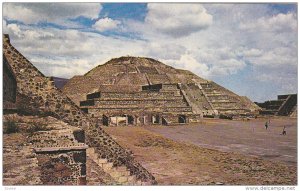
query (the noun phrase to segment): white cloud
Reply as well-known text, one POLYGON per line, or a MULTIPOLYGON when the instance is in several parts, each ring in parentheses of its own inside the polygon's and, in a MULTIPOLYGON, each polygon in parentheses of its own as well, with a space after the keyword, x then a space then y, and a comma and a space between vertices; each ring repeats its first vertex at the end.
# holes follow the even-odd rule
POLYGON ((148 50, 147 55, 151 57, 158 58, 166 60, 173 59, 171 60, 180 59, 181 55, 185 54, 186 50, 186 47, 173 43, 163 43, 153 42, 155 43, 150 43, 147 52, 148 50))
POLYGON ((11 42, 17 49, 43 72, 47 75, 71 78, 74 75, 81 75, 98 65, 104 63, 112 58, 129 55, 136 56, 145 56, 145 54, 141 48, 148 46, 146 42, 138 40, 129 40, 125 38, 118 38, 108 37, 93 33, 87 32, 81 32, 77 30, 63 30, 51 28, 46 28, 26 27, 22 25, 14 24, 20 29, 20 33, 18 35, 14 35, 15 31, 11 30, 9 32, 11 38, 11 42))
POLYGON ((10 20, 17 20, 22 22, 26 24, 36 24, 40 22, 47 22, 56 23, 60 24, 65 22, 67 20, 72 18, 76 18, 82 16, 92 19, 97 19, 99 13, 102 8, 101 4, 97 3, 3 3, 3 18, 10 20))
MULTIPOLYGON (((236 92, 250 97, 257 102, 274 97, 279 93, 292 93, 297 90, 297 18, 294 13, 275 13, 265 4, 212 5, 188 4, 157 4, 148 4, 148 11, 145 23, 126 20, 119 21, 107 18, 102 19, 95 23, 94 27, 99 24, 98 30, 102 31, 116 29, 123 32, 131 32, 138 33, 144 40, 124 38, 116 36, 112 37, 70 29, 62 30, 51 28, 40 28, 3 22, 4 28, 11 36, 13 45, 18 49, 47 75, 66 77, 83 74, 97 65, 102 64, 114 57, 130 55, 151 57, 169 65, 189 70, 202 77, 220 82, 223 86, 227 87, 231 84, 241 84, 236 92), (215 20, 212 24, 212 15, 215 20), (262 96, 262 92, 268 92, 262 96)), ((13 13, 16 17, 17 13, 13 13)))
POLYGON ((22 33, 18 25, 16 24, 8 24, 5 22, 3 22, 3 31, 4 33, 8 33, 12 35, 16 36, 20 38, 21 37, 21 33, 22 33))
POLYGON ((114 29, 118 28, 118 25, 122 23, 121 22, 117 20, 112 20, 114 19, 108 18, 107 17, 105 18, 99 19, 92 27, 97 30, 101 32, 114 29))
POLYGON ((161 3, 157 4, 153 3, 149 3, 147 7, 148 11, 145 21, 148 24, 153 27, 158 31, 174 37, 178 37, 185 36, 198 31, 205 29, 211 25, 213 20, 212 15, 208 14, 203 6, 199 4, 163 4, 161 3))
POLYGON ((247 23, 241 23, 240 25, 240 29, 245 30, 253 30, 257 32, 262 30, 267 31, 282 32, 291 30, 296 31, 297 29, 297 17, 295 13, 289 13, 285 14, 279 13, 281 14, 274 15, 270 17, 264 17, 260 18, 257 20, 247 23))
POLYGON ((241 52, 240 55, 246 57, 257 57, 262 56, 263 52, 261 50, 253 48, 249 49, 248 49, 241 52))
POLYGON ((182 54, 179 60, 166 60, 166 64, 167 63, 176 67, 177 68, 179 68, 191 71, 203 77, 204 76, 208 76, 209 74, 209 70, 208 66, 204 64, 197 61, 192 55, 188 54, 184 54, 183 56, 182 54))
POLYGON ((211 75, 216 76, 223 76, 223 77, 228 75, 235 74, 240 70, 244 68, 246 65, 243 61, 231 58, 231 59, 222 60, 216 61, 214 65, 212 66, 211 71, 211 75))

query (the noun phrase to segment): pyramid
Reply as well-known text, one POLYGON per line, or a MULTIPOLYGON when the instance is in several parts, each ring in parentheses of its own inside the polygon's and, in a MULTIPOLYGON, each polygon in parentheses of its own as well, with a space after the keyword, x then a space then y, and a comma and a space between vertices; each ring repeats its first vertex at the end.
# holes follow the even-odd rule
POLYGON ((238 95, 212 81, 200 77, 187 70, 176 69, 151 58, 137 57, 128 57, 115 58, 102 65, 97 66, 82 76, 75 76, 69 80, 62 90, 71 99, 86 112, 91 113, 98 117, 106 115, 107 117, 115 115, 138 115, 144 112, 159 114, 163 116, 165 114, 170 116, 173 115, 177 116, 184 115, 189 116, 190 121, 197 121, 199 116, 234 115, 244 115, 257 113, 260 108, 246 97, 238 95))

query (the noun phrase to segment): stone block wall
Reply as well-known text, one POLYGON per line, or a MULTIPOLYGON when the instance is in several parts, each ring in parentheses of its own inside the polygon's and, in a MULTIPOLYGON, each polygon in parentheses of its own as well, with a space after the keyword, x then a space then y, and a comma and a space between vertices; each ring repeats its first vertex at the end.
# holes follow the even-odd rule
POLYGON ((59 151, 61 150, 53 151, 49 151, 45 150, 41 152, 41 151, 36 152, 37 154, 38 163, 40 167, 41 171, 41 180, 44 185, 86 185, 86 153, 85 149, 83 150, 79 150, 59 151))
POLYGON ((86 182, 86 149, 88 148, 85 142, 85 137, 84 132, 82 129, 68 125, 60 121, 53 119, 46 118, 44 119, 39 119, 42 121, 46 120, 46 126, 38 123, 38 126, 43 126, 42 131, 36 131, 29 135, 29 141, 32 145, 33 149, 36 154, 37 161, 39 166, 41 170, 41 180, 44 185, 84 185, 86 182))

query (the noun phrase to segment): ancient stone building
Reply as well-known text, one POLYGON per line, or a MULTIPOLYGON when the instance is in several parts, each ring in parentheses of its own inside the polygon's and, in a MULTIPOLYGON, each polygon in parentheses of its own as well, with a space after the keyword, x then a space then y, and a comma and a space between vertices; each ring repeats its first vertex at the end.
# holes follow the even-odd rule
POLYGON ((113 59, 102 65, 96 67, 82 76, 75 76, 69 80, 62 90, 70 98, 87 113, 90 113, 98 119, 102 119, 102 122, 107 124, 107 119, 111 122, 120 120, 126 123, 157 123, 170 124, 174 123, 198 121, 201 116, 215 116, 221 114, 230 114, 235 115, 257 113, 260 108, 247 98, 239 96, 215 83, 201 78, 189 71, 177 69, 173 68, 151 58, 129 57, 121 57, 113 59))
MULTIPOLYGON (((86 154, 88 158, 92 159, 97 167, 119 184, 131 184, 136 185, 155 184, 156 182, 154 177, 134 159, 131 152, 123 148, 102 129, 90 116, 86 114, 66 96, 62 92, 56 88, 52 79, 45 76, 35 67, 19 52, 10 44, 10 40, 8 35, 4 35, 3 40, 3 47, 4 65, 8 63, 11 73, 15 79, 16 89, 17 100, 16 105, 18 113, 25 115, 50 116, 71 126, 84 130, 84 141, 88 148, 86 154)), ((80 142, 81 138, 77 140, 76 135, 63 137, 57 135, 55 139, 59 142, 59 147, 66 147, 63 149, 56 148, 55 141, 49 141, 51 144, 45 147, 44 143, 38 144, 36 151, 37 155, 44 153, 50 164, 65 161, 66 165, 59 164, 50 166, 47 163, 39 162, 39 166, 49 173, 54 170, 50 167, 58 167, 57 171, 64 168, 64 172, 68 175, 73 174, 72 177, 68 176, 63 176, 59 179, 49 180, 48 184, 52 184, 68 182, 68 184, 80 184, 84 183, 84 164, 85 146, 80 142), (65 152, 61 156, 61 149, 65 152), (71 143, 68 139, 72 139, 71 143)), ((51 140, 54 136, 45 134, 51 140)), ((9 90, 9 94, 14 95, 13 91, 9 90)), ((44 161, 41 156, 39 161, 44 161)), ((6 98, 12 101, 13 98, 6 98)))
POLYGON ((263 109, 260 113, 260 114, 265 115, 270 115, 289 116, 297 116, 297 94, 289 94, 285 95, 278 95, 277 100, 272 100, 266 101, 262 103, 255 103, 263 109))

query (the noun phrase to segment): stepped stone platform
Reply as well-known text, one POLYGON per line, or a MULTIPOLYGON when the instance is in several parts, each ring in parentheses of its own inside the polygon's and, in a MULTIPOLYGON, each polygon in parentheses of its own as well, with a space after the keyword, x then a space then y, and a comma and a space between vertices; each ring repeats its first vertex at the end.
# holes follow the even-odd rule
MULTIPOLYGON (((160 121, 163 121, 162 116, 177 115, 177 119, 172 119, 165 117, 164 121, 179 122, 179 114, 189 114, 189 116, 217 116, 221 114, 242 115, 250 115, 257 114, 260 109, 258 106, 245 97, 240 96, 213 82, 202 78, 186 70, 176 69, 151 58, 135 57, 127 57, 113 58, 103 65, 99 65, 82 76, 75 76, 69 80, 61 90, 79 106, 82 110, 99 118, 111 117, 115 114, 120 117, 130 115, 140 116, 148 118, 144 113, 148 113, 149 116, 148 122, 153 123, 152 116, 159 115, 160 121)), ((197 117, 190 117, 185 121, 197 121, 197 117)), ((135 116, 133 121, 139 121, 135 116)))
POLYGON ((141 91, 137 92, 126 93, 104 92, 98 92, 87 94, 87 100, 80 102, 80 108, 85 112, 91 115, 95 118, 98 119, 101 124, 108 125, 133 125, 144 124, 142 125, 151 124, 166 124, 164 125, 189 123, 191 121, 200 120, 200 115, 193 114, 192 109, 180 91, 180 86, 177 84, 156 84, 154 85, 142 86, 141 91))
POLYGON ((286 116, 297 117, 297 94, 289 94, 285 95, 278 95, 277 100, 272 100, 266 101, 262 103, 255 103, 262 108, 262 111, 260 113, 260 114, 265 115, 271 115, 286 116))

